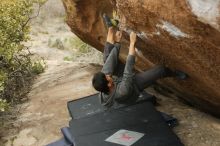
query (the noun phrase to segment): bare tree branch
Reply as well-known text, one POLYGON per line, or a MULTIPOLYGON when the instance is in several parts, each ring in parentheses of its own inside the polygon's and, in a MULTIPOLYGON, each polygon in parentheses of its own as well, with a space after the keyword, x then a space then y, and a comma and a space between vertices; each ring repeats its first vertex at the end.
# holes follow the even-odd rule
POLYGON ((39 16, 41 7, 44 6, 42 4, 38 3, 38 7, 37 14, 35 16, 31 17, 29 17, 27 21, 22 25, 22 31, 26 25, 33 19, 37 18, 39 16))

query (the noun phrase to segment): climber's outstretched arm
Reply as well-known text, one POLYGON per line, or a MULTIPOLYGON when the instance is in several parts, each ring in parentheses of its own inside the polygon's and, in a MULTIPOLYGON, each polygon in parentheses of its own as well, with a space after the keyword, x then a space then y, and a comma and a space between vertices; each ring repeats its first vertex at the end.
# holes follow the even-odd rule
POLYGON ((114 47, 114 32, 113 27, 109 27, 108 30, 107 38, 106 41, 104 49, 103 60, 104 64, 105 63, 112 50, 114 47))

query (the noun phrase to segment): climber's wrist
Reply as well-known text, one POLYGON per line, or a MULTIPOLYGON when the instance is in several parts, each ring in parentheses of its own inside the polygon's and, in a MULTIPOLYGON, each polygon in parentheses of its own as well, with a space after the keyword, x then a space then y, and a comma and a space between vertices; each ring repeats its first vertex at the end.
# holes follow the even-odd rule
POLYGON ((129 51, 129 55, 135 55, 135 48, 134 44, 130 44, 129 51))
POLYGON ((135 42, 130 42, 130 44, 129 48, 135 48, 135 42))

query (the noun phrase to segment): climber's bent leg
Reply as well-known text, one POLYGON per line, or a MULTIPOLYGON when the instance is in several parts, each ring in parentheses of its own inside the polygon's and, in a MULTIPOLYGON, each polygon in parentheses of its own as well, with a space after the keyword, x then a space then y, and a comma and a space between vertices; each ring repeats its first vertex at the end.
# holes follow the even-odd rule
POLYGON ((107 59, 111 51, 114 47, 114 32, 113 27, 109 27, 111 28, 108 28, 107 40, 106 41, 104 49, 104 50, 103 58, 104 64, 107 59))
POLYGON ((140 91, 142 91, 146 88, 151 85, 157 80, 161 78, 168 77, 169 77, 173 76, 173 72, 170 69, 160 65, 156 66, 144 72, 136 74, 135 77, 135 82, 140 91))
POLYGON ((109 27, 108 30, 107 36, 107 40, 106 41, 112 44, 114 44, 114 28, 113 27, 109 27))

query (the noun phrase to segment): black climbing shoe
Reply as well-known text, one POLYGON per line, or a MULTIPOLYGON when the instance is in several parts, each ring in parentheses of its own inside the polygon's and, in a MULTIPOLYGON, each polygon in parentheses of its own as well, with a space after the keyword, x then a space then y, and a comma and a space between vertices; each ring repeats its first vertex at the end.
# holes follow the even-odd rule
POLYGON ((111 22, 114 27, 118 27, 119 21, 116 19, 111 19, 111 22))
POLYGON ((110 27, 114 27, 112 26, 117 27, 119 23, 119 21, 115 19, 110 19, 104 12, 103 17, 103 19, 107 27, 109 28, 110 27))
POLYGON ((188 77, 189 76, 185 73, 181 71, 177 70, 174 71, 176 78, 183 80, 187 79, 188 77))

